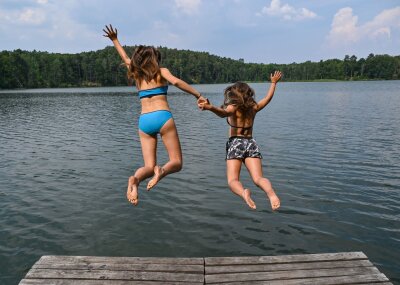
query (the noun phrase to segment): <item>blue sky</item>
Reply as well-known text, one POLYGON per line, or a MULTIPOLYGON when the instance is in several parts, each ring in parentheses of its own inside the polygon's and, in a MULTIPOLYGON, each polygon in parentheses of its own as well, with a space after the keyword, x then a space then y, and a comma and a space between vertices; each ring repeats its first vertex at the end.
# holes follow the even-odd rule
POLYGON ((380 54, 400 55, 400 0, 394 0, 201 0, 116 0, 112 1, 94 0, 0 0, 0 50, 12 50, 17 49, 69 53, 101 49, 112 43, 101 35, 103 26, 110 23, 117 27, 121 43, 127 45, 144 44, 199 51, 206 51, 212 54, 238 59, 243 58, 245 62, 276 63, 302 62, 307 60, 316 61, 334 58, 343 59, 345 54, 366 57, 369 53, 380 54))

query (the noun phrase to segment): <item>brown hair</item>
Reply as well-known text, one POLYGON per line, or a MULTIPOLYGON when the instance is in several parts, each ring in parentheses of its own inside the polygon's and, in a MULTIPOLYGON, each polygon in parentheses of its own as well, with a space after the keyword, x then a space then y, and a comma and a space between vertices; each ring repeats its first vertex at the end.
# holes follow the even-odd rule
POLYGON ((159 65, 161 60, 161 53, 155 48, 151 46, 145 46, 141 45, 136 47, 131 58, 130 66, 129 64, 128 69, 128 77, 135 80, 137 87, 144 80, 147 82, 158 79, 161 74, 159 65))
POLYGON ((253 116, 255 111, 256 102, 254 96, 255 98, 255 93, 253 89, 247 84, 242 82, 237 82, 232 85, 227 87, 224 92, 224 102, 222 107, 225 108, 229 105, 236 105, 241 112, 247 117, 247 115, 253 116))

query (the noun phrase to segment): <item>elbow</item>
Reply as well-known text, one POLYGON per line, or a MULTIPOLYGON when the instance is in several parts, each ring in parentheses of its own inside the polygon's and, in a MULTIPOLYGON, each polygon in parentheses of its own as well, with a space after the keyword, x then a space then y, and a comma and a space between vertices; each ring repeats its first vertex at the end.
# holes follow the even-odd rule
POLYGON ((219 113, 218 116, 222 118, 225 118, 229 116, 229 114, 224 112, 225 113, 219 113))
POLYGON ((123 60, 126 67, 129 68, 130 67, 131 61, 129 58, 124 58, 123 60))
POLYGON ((172 85, 179 88, 181 85, 181 80, 177 79, 178 80, 174 80, 170 82, 172 85))

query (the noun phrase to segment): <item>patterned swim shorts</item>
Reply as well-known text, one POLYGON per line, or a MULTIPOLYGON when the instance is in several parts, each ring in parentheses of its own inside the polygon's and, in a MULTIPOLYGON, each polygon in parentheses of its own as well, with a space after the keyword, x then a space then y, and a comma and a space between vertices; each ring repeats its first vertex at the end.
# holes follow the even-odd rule
POLYGON ((248 157, 254 158, 258 158, 262 159, 262 155, 261 154, 258 146, 255 140, 251 137, 248 138, 244 137, 240 137, 234 136, 236 137, 230 137, 226 144, 226 160, 233 159, 239 159, 243 160, 248 157))

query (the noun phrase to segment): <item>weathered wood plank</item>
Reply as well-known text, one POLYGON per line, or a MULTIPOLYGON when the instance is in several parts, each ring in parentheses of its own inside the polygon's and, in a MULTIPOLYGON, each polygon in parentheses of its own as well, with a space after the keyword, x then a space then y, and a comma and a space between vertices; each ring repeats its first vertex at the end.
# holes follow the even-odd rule
POLYGON ((112 257, 90 256, 53 256, 49 255, 47 256, 43 256, 38 260, 36 264, 66 263, 80 262, 93 263, 104 263, 111 264, 115 263, 120 264, 120 263, 127 264, 131 263, 134 264, 170 264, 193 265, 204 265, 204 258, 177 258, 155 257, 112 257))
POLYGON ((369 283, 357 283, 357 285, 394 285, 390 282, 382 282, 376 283, 378 282, 371 282, 373 283, 367 282, 369 283))
POLYGON ((351 252, 347 253, 310 254, 302 255, 229 257, 189 258, 141 257, 105 257, 83 256, 43 256, 37 261, 26 275, 25 279, 21 280, 20 285, 36 285, 40 284, 57 285, 122 285, 197 284, 230 284, 235 285, 246 284, 292 285, 296 284, 312 285, 367 284, 393 285, 388 278, 375 267, 363 252, 351 252))
POLYGON ((368 259, 364 253, 360 252, 344 252, 340 253, 313 254, 296 255, 274 256, 258 256, 236 257, 206 257, 205 262, 206 266, 210 265, 247 264, 278 263, 304 262, 323 261, 346 260, 368 259))
POLYGON ((196 273, 203 274, 204 270, 204 265, 194 265, 160 264, 130 264, 114 263, 110 264, 105 262, 103 263, 91 263, 75 262, 61 263, 57 262, 57 263, 48 264, 42 263, 33 265, 31 269, 51 269, 74 270, 102 270, 125 271, 137 271, 160 272, 177 272, 196 273))
POLYGON ((357 285, 393 285, 393 283, 389 282, 381 282, 377 283, 373 282, 374 283, 357 283, 357 285))
POLYGON ((87 280, 83 279, 79 280, 75 279, 23 279, 18 285, 142 285, 140 284, 147 285, 177 285, 175 284, 182 285, 200 285, 205 284, 202 282, 179 282, 157 281, 142 281, 144 280, 137 281, 115 280, 87 280))
POLYGON ((266 264, 254 265, 256 264, 244 265, 229 265, 207 266, 205 268, 205 274, 233 273, 256 272, 260 272, 279 271, 288 270, 311 269, 318 269, 341 268, 373 266, 373 264, 368 260, 355 260, 353 261, 327 261, 329 262, 322 261, 302 263, 288 263, 266 264))
POLYGON ((379 274, 380 272, 374 267, 357 267, 355 268, 325 269, 309 270, 299 270, 285 271, 267 272, 245 273, 237 273, 219 274, 205 275, 205 280, 207 284, 227 282, 261 281, 288 279, 310 278, 323 277, 346 276, 354 275, 358 275, 379 274))
MULTIPOLYGON (((213 284, 226 285, 249 285, 247 284, 256 285, 337 285, 354 284, 361 285, 361 283, 368 285, 376 284, 377 285, 394 285, 388 281, 385 275, 381 273, 378 274, 360 275, 345 276, 329 277, 325 277, 294 279, 269 280, 263 281, 258 281, 228 282, 223 282, 215 283, 213 284)), ((205 284, 210 284, 209 282, 205 284)))
POLYGON ((152 272, 128 271, 91 270, 69 270, 47 269, 31 269, 26 275, 25 279, 97 279, 102 280, 106 279, 117 280, 135 280, 162 281, 185 282, 203 282, 204 278, 203 274, 184 273, 152 272))

